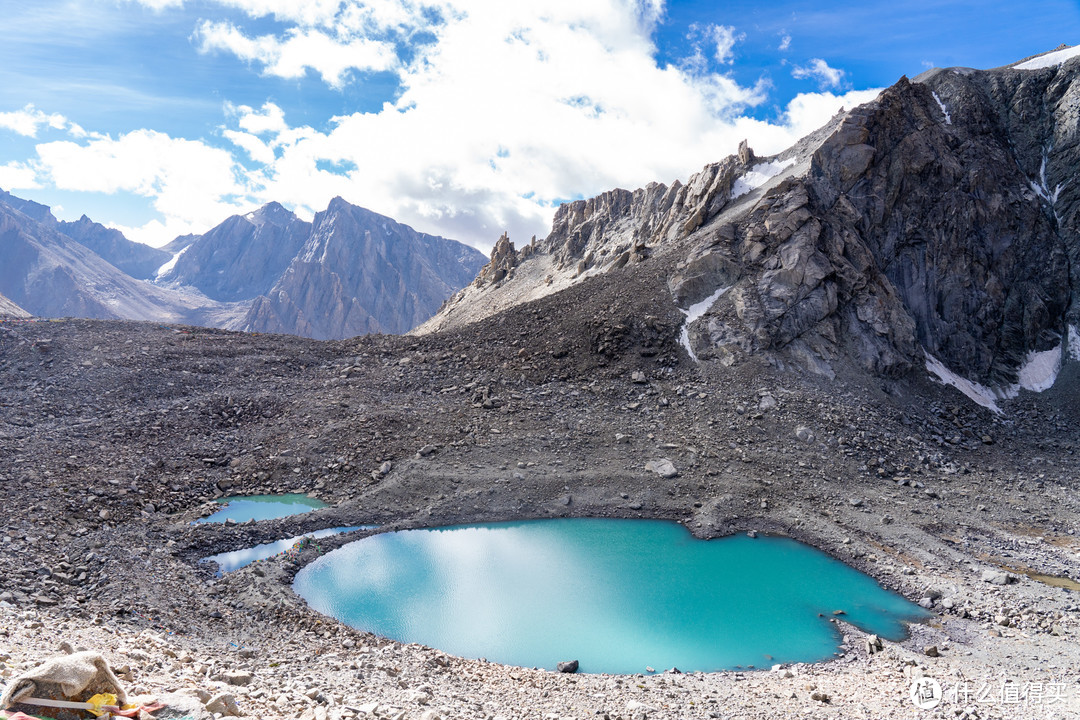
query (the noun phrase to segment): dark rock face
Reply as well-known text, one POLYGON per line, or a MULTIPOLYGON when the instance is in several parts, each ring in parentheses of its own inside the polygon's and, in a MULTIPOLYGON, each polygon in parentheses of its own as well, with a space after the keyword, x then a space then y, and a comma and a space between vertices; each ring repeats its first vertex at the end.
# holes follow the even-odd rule
POLYGON ((151 247, 145 244, 128 240, 120 231, 106 227, 89 219, 85 214, 78 221, 72 222, 59 221, 56 227, 64 234, 88 248, 105 260, 130 276, 139 279, 152 279, 160 267, 170 259, 171 254, 163 250, 151 247))
POLYGON ((195 287, 212 299, 224 302, 247 300, 267 293, 280 278, 310 234, 311 224, 301 220, 278 203, 271 203, 248 215, 231 217, 202 236, 193 236, 187 244, 177 249, 183 251, 173 268, 158 279, 162 282, 195 287))
POLYGON ((310 235, 287 269, 266 295, 255 300, 244 324, 246 330, 264 332, 288 332, 318 339, 340 338, 376 332, 403 333, 430 317, 448 296, 471 281, 486 259, 480 252, 459 242, 418 232, 391 219, 334 198, 325 212, 316 215, 310 235))
MULTIPOLYGON (((653 185, 633 192, 616 190, 559 208, 550 235, 528 254, 498 260, 520 278, 547 277, 553 292, 568 284, 620 271, 620 282, 649 287, 657 276, 665 278, 672 303, 686 311, 702 301, 684 332, 683 343, 698 359, 732 365, 755 357, 832 376, 836 363, 848 363, 873 373, 895 377, 923 365, 928 352, 959 374, 992 387, 1012 386, 1030 353, 1055 349, 1080 320, 1077 218, 1080 183, 1072 182, 1080 162, 1080 58, 1038 70, 933 70, 911 82, 905 77, 871 103, 837 115, 829 124, 778 156, 759 159, 745 143, 737 155, 710 165, 683 184, 653 185)), ((483 291, 458 295, 432 326, 452 325, 454 316, 474 320, 491 301, 483 291)), ((493 287, 486 293, 496 299, 537 295, 493 287)))

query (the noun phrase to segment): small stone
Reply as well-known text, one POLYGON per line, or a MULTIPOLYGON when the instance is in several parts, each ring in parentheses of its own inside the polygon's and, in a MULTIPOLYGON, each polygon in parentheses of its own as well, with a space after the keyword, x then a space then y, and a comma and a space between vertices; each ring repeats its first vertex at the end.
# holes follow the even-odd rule
POLYGON ((795 432, 797 438, 803 442, 812 443, 815 439, 815 435, 808 426, 798 426, 795 432))
POLYGON ((664 478, 671 478, 678 475, 678 471, 672 462, 666 458, 662 458, 648 461, 645 466, 646 470, 655 473, 664 478))
POLYGON ((934 603, 933 599, 929 597, 923 597, 918 601, 918 605, 926 609, 931 609, 934 603))
POLYGON ((576 673, 579 667, 579 660, 571 660, 557 663, 557 671, 561 673, 576 673))
POLYGON ((816 691, 811 694, 811 699, 823 703, 829 703, 832 697, 827 693, 820 691, 816 691))
POLYGON ((627 702, 627 711, 632 714, 637 713, 656 711, 654 707, 637 700, 632 699, 627 702))
POLYGON ((1011 618, 1006 615, 997 615, 995 618, 995 624, 999 625, 1003 627, 1009 627, 1011 624, 1011 618))
POLYGON ((1050 634, 1054 636, 1063 636, 1066 634, 1060 624, 1054 624, 1051 629, 1050 634))
POLYGON ((385 476, 389 474, 392 470, 393 466, 390 461, 385 461, 379 467, 378 471, 381 476, 385 476))
POLYGON ((435 453, 438 449, 436 445, 431 444, 427 444, 420 448, 417 454, 420 457, 426 457, 431 455, 435 453))
POLYGON ((853 507, 860 507, 864 505, 864 500, 860 498, 850 498, 848 502, 853 507))
POLYGON ((631 375, 631 379, 633 383, 639 384, 643 384, 647 383, 647 379, 645 373, 641 371, 633 371, 631 375))
POLYGON ((758 405, 759 410, 766 411, 774 408, 777 406, 777 402, 771 394, 765 394, 760 397, 758 405))
POLYGON ((924 648, 924 654, 928 657, 932 657, 936 658, 940 655, 938 647, 936 645, 932 645, 924 648))

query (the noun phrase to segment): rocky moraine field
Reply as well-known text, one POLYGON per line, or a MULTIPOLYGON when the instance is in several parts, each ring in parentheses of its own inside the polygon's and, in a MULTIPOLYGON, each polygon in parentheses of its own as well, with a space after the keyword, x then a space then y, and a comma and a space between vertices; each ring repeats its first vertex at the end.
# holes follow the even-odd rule
POLYGON ((162 697, 171 705, 157 717, 210 717, 210 712, 269 718, 829 717, 956 717, 952 710, 976 709, 964 717, 1069 717, 1080 705, 1080 660, 1075 583, 1056 579, 1074 572, 1077 560, 1075 365, 1045 394, 1020 396, 1001 417, 932 382, 859 384, 792 376, 761 367, 735 381, 682 360, 673 337, 679 316, 610 317, 601 306, 576 336, 556 320, 576 298, 559 296, 464 331, 419 338, 378 336, 331 343, 194 328, 75 320, 2 324, 0 459, 5 502, 0 600, 3 674, 7 679, 60 652, 61 644, 103 652, 131 693, 162 697), (909 640, 877 646, 838 616, 842 652, 831 662, 713 673, 614 675, 566 675, 457 657, 360 633, 310 610, 288 585, 298 568, 347 538, 326 538, 304 550, 218 577, 202 557, 324 527, 367 524, 397 529, 493 520, 576 517, 672 518, 703 539, 750 531, 806 540, 933 611, 930 621, 912 626, 909 640), (192 525, 218 496, 283 492, 312 493, 330 507, 291 518, 226 525, 192 525), (916 709, 909 688, 923 674, 973 693, 962 708, 948 697, 938 711, 916 709), (678 474, 665 478, 644 468, 655 459, 670 459, 678 474), (623 340, 605 354, 589 349, 617 327, 623 340))

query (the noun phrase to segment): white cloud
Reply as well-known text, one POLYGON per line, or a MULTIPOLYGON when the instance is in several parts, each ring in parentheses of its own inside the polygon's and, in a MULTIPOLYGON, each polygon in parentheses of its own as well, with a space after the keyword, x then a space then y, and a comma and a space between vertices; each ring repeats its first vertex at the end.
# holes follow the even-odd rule
MULTIPOLYGON (((111 193, 128 192, 151 199, 153 206, 165 219, 139 235, 145 241, 157 229, 169 227, 198 227, 204 230, 217 224, 230 214, 248 209, 254 204, 246 195, 247 187, 238 177, 239 169, 230 153, 202 142, 176 138, 150 130, 139 130, 117 137, 96 137, 82 144, 70 140, 38 144, 36 167, 40 177, 47 177, 54 187, 63 190, 111 193)), ((154 237, 158 244, 171 238, 154 237)))
MULTIPOLYGON (((337 195, 426 230, 487 246, 507 227, 517 237, 546 234, 556 202, 577 196, 589 196, 614 187, 638 187, 657 179, 668 183, 734 151, 739 141, 746 137, 760 154, 777 152, 826 121, 842 105, 856 104, 848 97, 822 93, 797 97, 780 124, 743 118, 742 111, 765 100, 764 87, 744 88, 727 76, 692 67, 659 67, 642 9, 619 0, 582 4, 537 0, 532 3, 472 2, 469 14, 456 15, 434 30, 437 39, 417 61, 401 70, 401 97, 379 111, 336 117, 328 128, 290 127, 277 105, 235 108, 224 136, 250 157, 266 161, 250 178, 261 201, 279 200, 310 216, 337 195)), ((708 29, 704 36, 726 54, 740 37, 732 28, 708 29)))
POLYGON ((794 138, 800 138, 817 129, 842 108, 849 110, 857 106, 874 100, 880 93, 882 89, 853 90, 841 95, 825 92, 799 94, 788 103, 784 116, 784 125, 787 136, 794 138))
POLYGON ((23 109, 9 112, 0 112, 0 128, 6 129, 27 137, 36 137, 39 129, 44 126, 54 129, 62 130, 68 126, 68 121, 64 116, 56 113, 48 114, 36 109, 32 104, 28 104, 23 109))
POLYGON ((380 109, 294 125, 280 106, 268 100, 260 107, 227 104, 218 142, 228 149, 142 130, 114 138, 92 135, 78 141, 40 144, 36 177, 66 189, 135 193, 150 199, 162 218, 128 233, 159 245, 180 233, 202 231, 255 204, 278 200, 308 218, 336 195, 425 230, 487 247, 507 228, 517 241, 547 234, 555 205, 562 200, 681 178, 732 152, 745 137, 760 156, 778 152, 826 121, 842 105, 856 105, 870 94, 808 93, 793 99, 780 119, 771 123, 746 117, 746 110, 767 100, 767 84, 747 87, 707 67, 729 62, 742 34, 727 26, 699 27, 695 41, 702 60, 676 65, 658 65, 651 33, 664 12, 662 0, 532 0, 528 3, 495 0, 439 0, 434 14, 410 0, 308 0, 215 0, 218 5, 292 25, 275 35, 250 36, 237 25, 210 20, 200 22, 196 36, 205 49, 232 53, 266 74, 295 78, 313 70, 329 85, 345 86, 363 70, 391 69, 399 79, 399 93, 380 109), (411 61, 399 61, 394 42, 409 47, 411 61), (423 44, 406 41, 423 31, 423 44))
POLYGON ((170 8, 183 6, 184 0, 132 0, 155 11, 161 11, 170 8))
POLYGON ((781 38, 781 40, 778 46, 778 50, 783 51, 789 50, 791 45, 792 39, 791 35, 785 34, 781 38))
POLYGON ((227 112, 238 117, 238 124, 241 129, 256 135, 267 133, 280 133, 287 129, 284 117, 284 112, 277 104, 267 101, 258 112, 246 105, 235 106, 226 105, 227 112))
POLYGON ((266 74, 287 78, 301 78, 309 69, 318 73, 327 84, 335 88, 342 88, 349 70, 368 71, 383 71, 393 69, 397 64, 395 46, 391 43, 361 38, 342 40, 315 29, 291 29, 282 40, 272 35, 249 37, 231 23, 203 21, 196 32, 202 52, 221 50, 233 53, 242 60, 261 64, 266 74))
POLYGON ((37 179, 34 169, 26 164, 13 161, 0 166, 0 189, 8 190, 19 189, 37 189, 41 187, 37 179))
POLYGON ((735 28, 731 26, 715 25, 711 27, 712 39, 716 42, 715 59, 722 64, 733 64, 734 60, 734 45, 746 38, 745 33, 736 33, 735 28))
POLYGON ((815 79, 821 88, 838 88, 845 74, 843 70, 830 67, 825 60, 818 58, 812 58, 809 65, 803 66, 796 66, 790 74, 797 79, 815 79))

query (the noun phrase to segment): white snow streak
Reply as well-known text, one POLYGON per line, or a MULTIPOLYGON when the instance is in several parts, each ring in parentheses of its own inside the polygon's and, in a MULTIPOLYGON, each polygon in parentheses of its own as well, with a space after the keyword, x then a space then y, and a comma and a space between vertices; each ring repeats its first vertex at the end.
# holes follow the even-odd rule
POLYGON ((185 247, 173 255, 172 258, 159 267, 155 275, 155 281, 159 280, 173 269, 181 255, 192 246, 190 245, 185 247))
MULTIPOLYGON (((962 377, 950 370, 935 357, 925 352, 927 370, 934 374, 945 384, 951 385, 981 406, 986 407, 999 414, 1003 414, 996 402, 998 400, 1015 398, 1022 389, 1034 392, 1042 392, 1052 388, 1061 369, 1064 355, 1064 347, 1060 344, 1054 348, 1046 351, 1033 351, 1029 353, 1024 363, 1018 371, 1018 382, 1011 386, 994 389, 962 377)), ((1080 360, 1080 347, 1074 348, 1073 343, 1074 337, 1080 344, 1080 336, 1076 336, 1076 328, 1070 327, 1069 343, 1070 353, 1075 353, 1072 358, 1080 360)))
POLYGON ((1035 70, 1059 65, 1072 58, 1080 55, 1080 45, 1052 52, 1022 63, 1012 66, 1013 69, 1022 70, 1035 70))
POLYGON ((944 121, 946 125, 951 125, 951 117, 945 105, 936 92, 932 92, 933 97, 939 106, 944 116, 944 121))
MULTIPOLYGON (((1051 388, 1056 380, 1062 364, 1062 345, 1047 351, 1029 353, 1025 363, 1018 372, 1018 384, 1020 388, 1036 392, 1042 392, 1051 388)), ((1015 387, 1009 390, 1013 392, 1009 397, 1016 396, 1015 387)))
POLYGON ((735 180, 731 193, 731 199, 733 200, 760 187, 787 168, 795 164, 796 160, 792 158, 785 160, 779 160, 766 163, 760 163, 752 167, 742 176, 735 180))
POLYGON ((689 326, 705 314, 711 307, 731 286, 725 286, 717 290, 706 299, 698 303, 691 305, 687 310, 680 309, 686 316, 680 335, 680 343, 686 350, 695 363, 699 362, 698 358, 691 345, 689 339, 689 326))
POLYGON ((1063 186, 1059 183, 1051 194, 1046 179, 1046 173, 1047 155, 1044 151, 1038 182, 1030 181, 1032 189, 1042 198, 1052 206, 1055 206, 1063 186))
POLYGON ((937 376, 942 383, 953 386, 979 405, 987 408, 998 414, 1003 414, 996 402, 998 397, 994 390, 978 383, 966 379, 954 373, 936 358, 928 353, 925 353, 927 370, 937 376))

